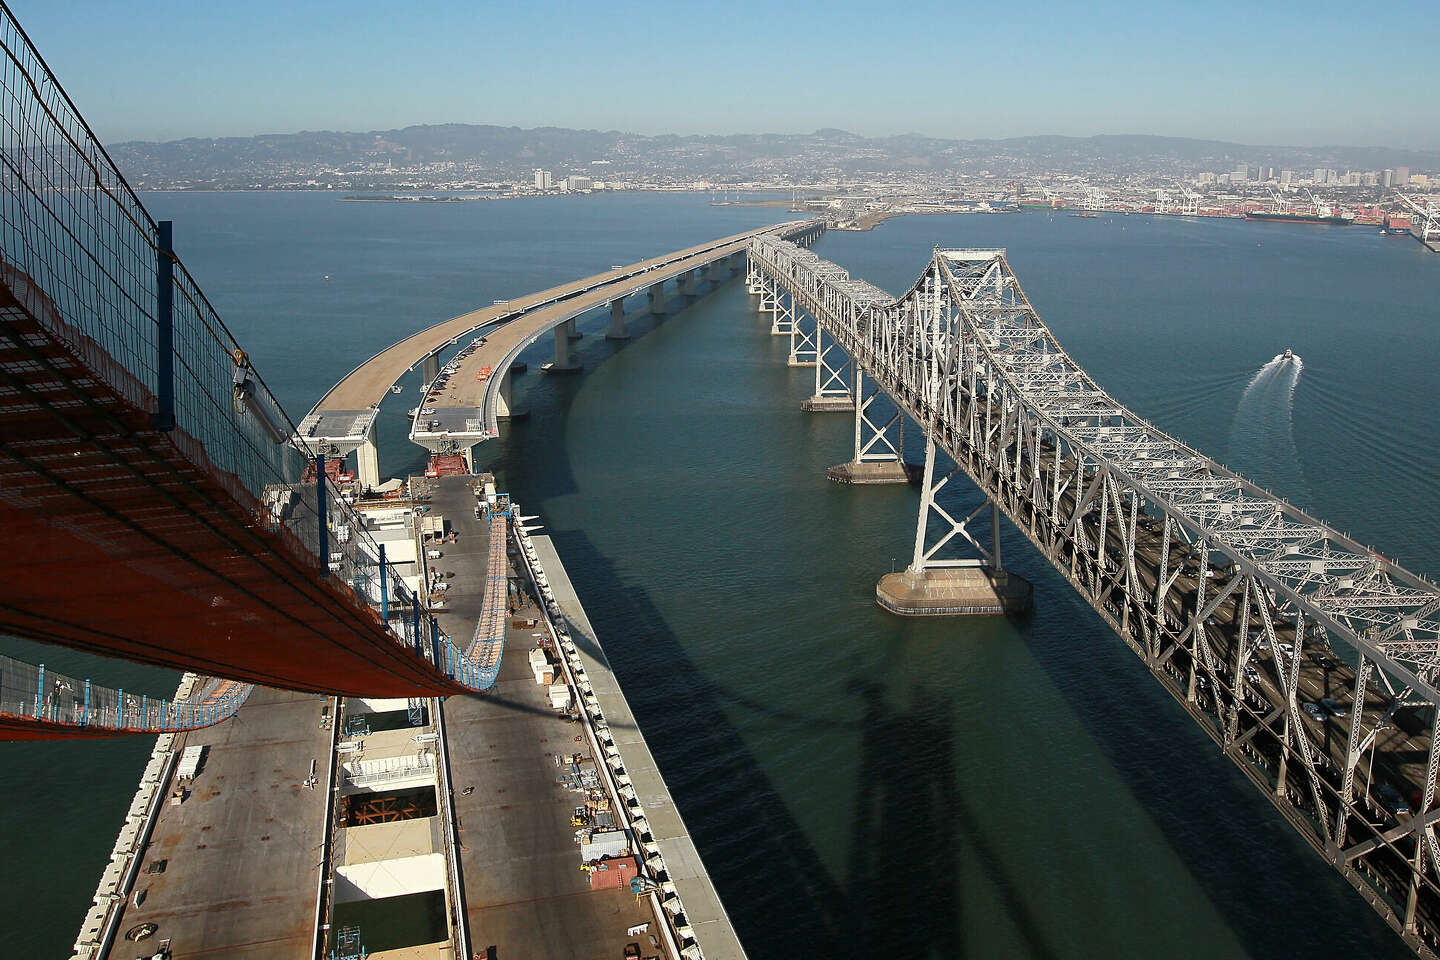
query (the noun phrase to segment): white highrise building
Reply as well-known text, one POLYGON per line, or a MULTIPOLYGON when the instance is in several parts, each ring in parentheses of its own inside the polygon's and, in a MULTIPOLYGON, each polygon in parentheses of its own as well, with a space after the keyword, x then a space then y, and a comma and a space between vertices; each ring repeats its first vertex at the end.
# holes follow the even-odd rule
POLYGON ((548 190, 553 189, 553 180, 551 171, 537 168, 533 171, 533 180, 535 189, 540 190, 548 190))

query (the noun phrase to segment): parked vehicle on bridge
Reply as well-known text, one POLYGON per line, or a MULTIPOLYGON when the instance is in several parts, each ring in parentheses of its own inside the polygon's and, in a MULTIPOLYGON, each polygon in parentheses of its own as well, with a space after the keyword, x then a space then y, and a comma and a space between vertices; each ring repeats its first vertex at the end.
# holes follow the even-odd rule
POLYGON ((1317 722, 1325 722, 1328 718, 1326 711, 1319 704, 1305 700, 1301 705, 1302 710, 1313 720, 1317 722))
POLYGON ((1376 794, 1382 806, 1397 816, 1410 813, 1410 805, 1396 788, 1387 783, 1382 783, 1376 786, 1376 794))

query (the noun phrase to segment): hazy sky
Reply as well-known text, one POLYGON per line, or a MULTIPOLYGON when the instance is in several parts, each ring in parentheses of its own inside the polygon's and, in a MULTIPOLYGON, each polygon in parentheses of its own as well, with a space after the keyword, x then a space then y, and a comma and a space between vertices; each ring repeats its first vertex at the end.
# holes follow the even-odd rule
POLYGON ((365 130, 444 122, 616 129, 640 133, 804 132, 836 126, 869 136, 913 132, 945 137, 1002 137, 1037 134, 1147 133, 1268 144, 1347 144, 1440 149, 1440 91, 1420 69, 1421 46, 1440 41, 1440 0, 1386 0, 1373 6, 1324 0, 1208 0, 1182 3, 1040 2, 738 0, 702 5, 624 0, 573 5, 553 2, 350 2, 10 0, 20 22, 103 140, 164 139, 326 129, 365 130))

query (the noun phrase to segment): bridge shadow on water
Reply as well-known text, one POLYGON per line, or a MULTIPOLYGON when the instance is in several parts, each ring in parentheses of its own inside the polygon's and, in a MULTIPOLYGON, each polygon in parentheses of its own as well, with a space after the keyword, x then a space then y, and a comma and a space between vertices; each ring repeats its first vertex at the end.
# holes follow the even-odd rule
POLYGON ((1031 957, 1047 960, 1061 956, 1046 939, 1043 919, 1025 897, 1023 880, 1013 875, 958 786, 956 724, 949 691, 916 685, 908 710, 893 707, 882 683, 856 678, 848 689, 863 707, 858 722, 806 715, 738 694, 701 671, 643 588, 627 586, 582 531, 570 530, 550 533, 599 636, 608 640, 607 655, 748 953, 753 957, 838 956, 881 944, 905 957, 938 959, 984 954, 985 935, 969 950, 961 873, 980 874, 1031 957), (858 732, 857 785, 845 876, 834 877, 730 718, 736 711, 803 728, 852 727, 858 732))
MULTIPOLYGON (((819 716, 733 691, 697 666, 644 587, 629 585, 582 530, 548 530, 665 778, 747 951, 752 957, 839 956, 884 944, 906 956, 931 959, 983 953, 984 935, 970 951, 962 905, 961 866, 968 861, 989 886, 1031 956, 1045 960, 1058 955, 1044 940, 1041 921, 958 789, 954 713, 947 690, 915 689, 911 708, 895 708, 881 683, 857 677, 848 688, 860 706, 858 720, 819 716), (788 728, 827 733, 844 726, 855 730, 859 746, 855 795, 843 877, 834 875, 731 719, 749 715, 788 728)), ((515 492, 523 510, 548 523, 547 502, 579 493, 567 450, 569 404, 585 377, 551 377, 526 392, 530 418, 512 425, 496 451, 494 466, 501 488, 515 492)), ((605 341, 591 314, 584 339, 571 346, 589 371, 632 341, 605 341)), ((670 313, 660 318, 629 316, 631 334, 637 339, 674 316, 681 307, 673 298, 670 313)), ((526 359, 536 370, 547 349, 543 340, 526 359)))
MULTIPOLYGON (((1405 958, 1413 955, 1345 881, 1304 840, 1061 577, 1007 524, 1005 545, 1008 567, 1035 585, 1035 612, 1016 624, 1019 635, 1095 745, 1245 949, 1256 957, 1325 955, 1338 949, 1365 956, 1405 958)), ((1115 851, 1116 869, 1125 869, 1125 852, 1115 851)))
MULTIPOLYGON (((1005 916, 1021 955, 1039 958, 1085 955, 1084 938, 1063 938, 1003 855, 1001 838, 988 835, 957 780, 965 744, 958 742, 952 690, 940 689, 887 690, 871 678, 857 678, 849 689, 860 706, 858 721, 811 715, 733 691, 696 665, 643 586, 629 585, 583 530, 548 530, 562 558, 748 953, 753 957, 836 956, 880 947, 911 957, 985 956, 993 937, 978 925, 1005 916), (841 726, 858 728, 857 783, 845 866, 838 876, 825 861, 736 726, 745 715, 818 733, 841 726), (979 898, 993 900, 998 911, 969 922, 964 905, 979 898)), ((1347 947, 1369 956, 1409 956, 1401 943, 1328 866, 1314 854, 1030 545, 1007 528, 1007 565, 1036 584, 1037 613, 1014 623, 1017 633, 1095 743, 1244 948, 1258 956, 1295 956, 1347 947)), ((579 493, 567 450, 569 405, 584 376, 550 378, 526 391, 531 418, 510 428, 495 450, 501 488, 515 492, 524 509, 549 523, 548 502, 579 493)), ((591 371, 627 344, 605 341, 592 313, 576 355, 591 371)), ((638 339, 679 312, 672 298, 672 312, 657 320, 631 315, 631 334, 638 339)), ((1141 869, 1117 849, 1114 870, 1141 869)), ((535 370, 546 346, 543 340, 528 358, 535 370)), ((1083 898, 1087 878, 1075 877, 1076 898, 1083 898)))

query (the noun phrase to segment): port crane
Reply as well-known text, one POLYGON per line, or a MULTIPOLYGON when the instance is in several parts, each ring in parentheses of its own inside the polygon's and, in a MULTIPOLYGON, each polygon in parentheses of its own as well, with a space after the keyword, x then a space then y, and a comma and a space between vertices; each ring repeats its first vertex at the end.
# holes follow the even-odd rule
POLYGON ((1431 246, 1440 242, 1440 207, 1435 198, 1425 198, 1424 203, 1397 191, 1396 196, 1412 213, 1412 233, 1424 243, 1431 246))

